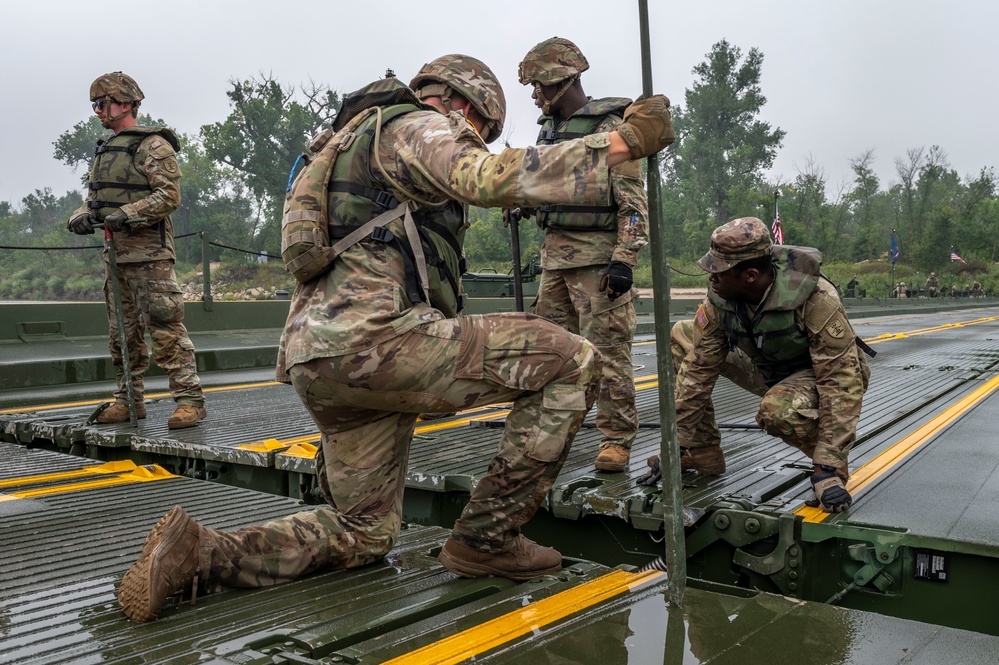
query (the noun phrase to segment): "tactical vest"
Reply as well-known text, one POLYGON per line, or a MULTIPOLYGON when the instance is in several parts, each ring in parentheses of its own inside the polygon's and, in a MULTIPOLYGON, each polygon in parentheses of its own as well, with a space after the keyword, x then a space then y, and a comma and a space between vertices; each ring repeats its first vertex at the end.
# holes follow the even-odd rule
POLYGON ((174 132, 167 128, 137 126, 121 130, 117 134, 99 139, 88 185, 91 195, 88 206, 99 221, 125 204, 136 202, 149 195, 151 191, 147 177, 138 171, 134 162, 134 156, 141 142, 150 135, 157 134, 166 140, 175 150, 179 150, 179 142, 174 132))
POLYGON ((465 270, 465 261, 462 248, 465 230, 465 207, 451 200, 440 207, 411 210, 409 202, 400 202, 386 184, 374 178, 372 160, 376 132, 404 114, 433 108, 420 103, 411 91, 395 79, 382 79, 348 96, 334 124, 335 134, 328 132, 311 146, 318 153, 289 187, 282 227, 282 255, 290 271, 301 281, 308 281, 335 267, 335 257, 360 242, 380 242, 395 247, 405 266, 405 293, 412 303, 427 301, 449 317, 455 316, 463 307, 460 279, 465 270), (326 233, 326 238, 315 238, 316 231, 326 233), (320 184, 325 191, 315 191, 320 184))
POLYGON ((721 325, 728 337, 730 350, 741 349, 754 363, 763 376, 768 386, 772 386, 795 372, 812 367, 807 333, 795 324, 795 312, 815 291, 820 276, 821 254, 814 248, 782 245, 774 247, 773 253, 776 275, 770 293, 751 319, 743 302, 723 300, 709 288, 707 297, 722 313, 721 325))
MULTIPOLYGON (((594 133, 599 125, 610 115, 622 116, 624 109, 631 104, 631 100, 624 98, 604 98, 590 101, 570 117, 556 130, 553 116, 543 116, 539 121, 542 126, 537 141, 537 145, 550 145, 587 136, 594 133)), ((580 230, 605 231, 615 230, 617 226, 616 214, 618 207, 612 198, 607 205, 597 206, 555 205, 537 207, 538 224, 545 228, 580 230)))

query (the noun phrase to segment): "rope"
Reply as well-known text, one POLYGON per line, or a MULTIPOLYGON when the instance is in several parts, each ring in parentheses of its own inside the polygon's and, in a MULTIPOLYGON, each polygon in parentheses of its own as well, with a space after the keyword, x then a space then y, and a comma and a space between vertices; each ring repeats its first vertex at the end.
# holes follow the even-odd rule
POLYGON ((692 274, 681 271, 670 265, 669 269, 675 273, 691 277, 707 277, 707 273, 696 274, 692 274))
POLYGON ((54 250, 68 250, 91 249, 103 249, 103 245, 68 246, 62 247, 34 247, 12 246, 0 245, 0 249, 19 250, 37 250, 41 251, 54 250))
POLYGON ((265 252, 252 251, 233 247, 210 241, 208 245, 245 253, 256 256, 264 256, 275 259, 281 259, 281 257, 269 254, 265 252))

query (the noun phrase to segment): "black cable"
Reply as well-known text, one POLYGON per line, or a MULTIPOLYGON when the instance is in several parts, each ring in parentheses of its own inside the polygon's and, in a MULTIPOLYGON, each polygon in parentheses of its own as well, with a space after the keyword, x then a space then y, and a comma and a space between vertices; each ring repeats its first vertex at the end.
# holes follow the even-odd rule
POLYGON ((264 256, 275 259, 279 259, 282 257, 272 255, 265 252, 257 252, 233 247, 210 241, 209 245, 249 254, 256 256, 264 256))

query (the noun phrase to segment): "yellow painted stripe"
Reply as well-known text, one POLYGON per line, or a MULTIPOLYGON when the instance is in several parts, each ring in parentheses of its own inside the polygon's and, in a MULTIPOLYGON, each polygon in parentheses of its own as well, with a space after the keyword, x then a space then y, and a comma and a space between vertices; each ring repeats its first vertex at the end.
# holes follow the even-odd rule
POLYGON ((121 473, 133 471, 137 466, 129 460, 124 460, 72 471, 54 473, 0 480, 0 488, 4 487, 15 486, 83 477, 88 475, 121 473))
MULTIPOLYGON (((95 406, 108 401, 107 399, 103 399, 45 405, 43 406, 23 407, 12 409, 0 410, 0 414, 42 411, 80 406, 95 406)), ((216 387, 203 389, 203 393, 213 393, 273 386, 282 385, 280 382, 273 381, 256 383, 216 387)), ((148 399, 154 399, 170 397, 169 392, 151 394, 144 396, 148 399)))
POLYGON ((53 495, 76 491, 106 487, 138 482, 148 482, 177 477, 157 465, 151 465, 147 467, 136 467, 132 472, 103 479, 62 485, 31 490, 13 492, 5 496, 22 499, 53 495))
MULTIPOLYGON (((999 376, 996 376, 946 409, 855 471, 847 485, 848 491, 854 495, 863 490, 914 453, 948 425, 981 401, 999 387, 999 376)), ((818 508, 803 506, 794 512, 807 522, 818 523, 832 515, 818 508)))
POLYGON ((588 610, 599 603, 624 593, 649 585, 666 574, 658 570, 637 573, 615 570, 600 577, 526 606, 386 662, 386 665, 451 665, 467 661, 496 647, 531 633, 573 614, 588 610))
POLYGON ((940 324, 942 325, 896 333, 886 333, 873 338, 863 340, 869 344, 874 344, 899 339, 952 329, 996 321, 999 317, 984 317, 977 319, 954 323, 940 324))

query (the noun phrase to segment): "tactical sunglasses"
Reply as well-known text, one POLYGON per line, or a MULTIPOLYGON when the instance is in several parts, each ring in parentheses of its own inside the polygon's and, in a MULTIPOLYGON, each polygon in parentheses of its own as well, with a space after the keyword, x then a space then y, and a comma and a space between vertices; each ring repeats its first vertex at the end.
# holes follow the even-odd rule
POLYGON ((92 107, 94 111, 104 111, 106 106, 113 102, 114 103, 121 104, 116 100, 106 98, 104 99, 100 99, 92 103, 92 107))

